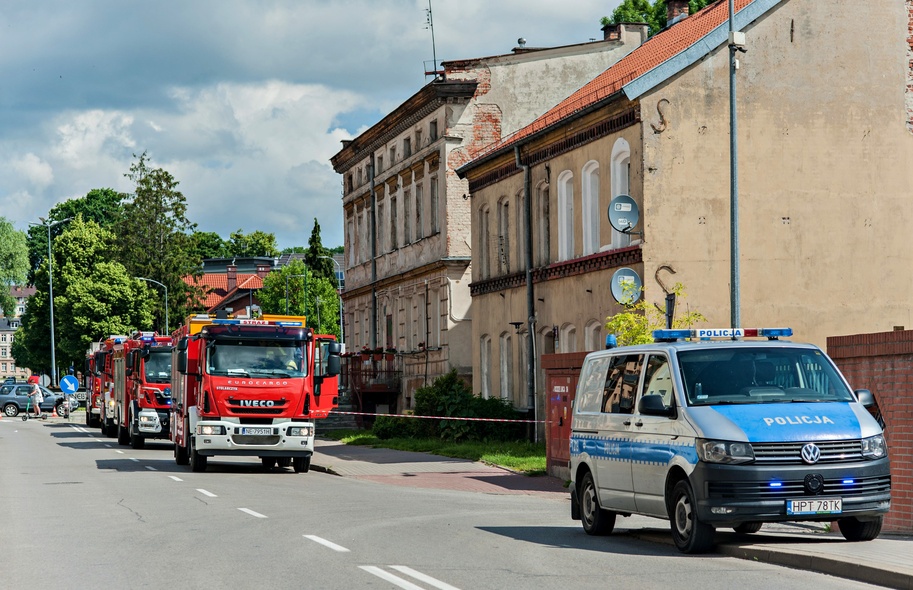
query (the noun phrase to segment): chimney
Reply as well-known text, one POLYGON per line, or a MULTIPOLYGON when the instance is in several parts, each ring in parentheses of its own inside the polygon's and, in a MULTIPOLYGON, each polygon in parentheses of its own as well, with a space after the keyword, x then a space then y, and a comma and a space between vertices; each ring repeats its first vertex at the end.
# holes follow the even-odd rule
POLYGON ((227 291, 230 292, 234 290, 237 286, 237 265, 229 265, 226 267, 227 283, 227 291))
POLYGON ((262 279, 268 275, 270 271, 270 266, 266 264, 258 264, 256 273, 258 277, 262 279))
POLYGON ((689 4, 688 0, 667 0, 667 22, 666 26, 668 27, 686 18, 689 14, 689 4))
POLYGON ((621 28, 619 24, 609 24, 602 27, 604 35, 604 40, 609 41, 617 41, 621 40, 621 28))

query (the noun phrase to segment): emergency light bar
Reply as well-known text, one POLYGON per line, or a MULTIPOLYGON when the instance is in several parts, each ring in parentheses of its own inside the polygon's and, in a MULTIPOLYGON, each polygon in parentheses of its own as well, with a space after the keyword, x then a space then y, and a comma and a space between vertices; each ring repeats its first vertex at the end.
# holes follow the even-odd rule
POLYGON ((215 319, 211 322, 216 325, 261 325, 266 326, 271 325, 285 327, 299 327, 304 325, 299 321, 273 321, 254 319, 215 319))
POLYGON ((735 328, 708 328, 706 329, 663 329, 653 331, 653 338, 657 341, 673 341, 687 339, 709 340, 713 338, 721 338, 736 339, 748 337, 764 337, 773 340, 783 337, 789 337, 793 335, 792 328, 757 328, 753 329, 735 328))

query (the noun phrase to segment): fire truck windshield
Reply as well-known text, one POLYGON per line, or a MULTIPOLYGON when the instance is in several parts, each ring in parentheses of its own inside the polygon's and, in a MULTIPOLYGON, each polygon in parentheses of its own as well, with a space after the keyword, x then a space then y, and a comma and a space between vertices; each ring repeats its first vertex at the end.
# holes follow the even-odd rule
POLYGON ((171 376, 172 360, 170 348, 165 350, 150 350, 150 354, 146 358, 144 362, 145 378, 148 383, 170 383, 171 376))
POLYGON ((207 372, 212 375, 243 376, 301 377, 306 375, 306 363, 302 363, 305 350, 301 341, 238 339, 218 338, 207 347, 207 372))

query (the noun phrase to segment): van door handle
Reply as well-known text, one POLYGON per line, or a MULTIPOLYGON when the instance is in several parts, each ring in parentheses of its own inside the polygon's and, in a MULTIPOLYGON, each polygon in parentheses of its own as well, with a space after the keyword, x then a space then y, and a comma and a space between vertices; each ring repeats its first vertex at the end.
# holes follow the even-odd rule
POLYGON ((629 426, 631 425, 631 421, 629 420, 625 420, 622 425, 629 426))
POLYGON ((638 420, 635 424, 635 426, 640 427, 644 426, 643 425, 643 422, 640 420, 638 420))

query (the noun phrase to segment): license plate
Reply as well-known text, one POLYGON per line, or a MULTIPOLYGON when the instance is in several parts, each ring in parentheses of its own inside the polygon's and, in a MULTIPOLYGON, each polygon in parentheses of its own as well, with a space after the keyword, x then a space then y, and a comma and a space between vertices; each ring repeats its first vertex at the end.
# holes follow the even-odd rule
POLYGON ((270 435, 273 433, 271 428, 253 428, 247 427, 241 429, 241 435, 270 435))
POLYGON ((786 511, 787 515, 807 515, 830 514, 842 514, 842 498, 831 499, 815 499, 787 500, 786 505, 786 511))

